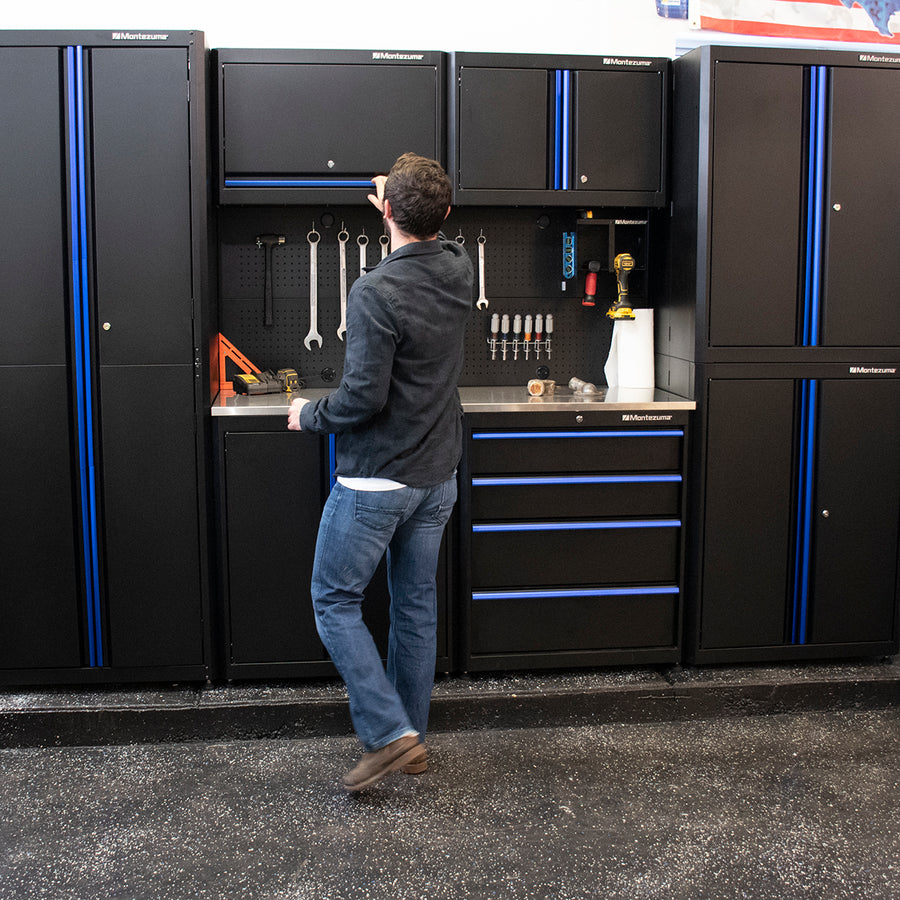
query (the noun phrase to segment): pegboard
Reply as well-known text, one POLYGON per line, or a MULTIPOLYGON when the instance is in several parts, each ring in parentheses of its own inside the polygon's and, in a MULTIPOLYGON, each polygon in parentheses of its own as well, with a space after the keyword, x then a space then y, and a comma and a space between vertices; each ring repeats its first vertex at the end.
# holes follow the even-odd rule
MULTIPOLYGON (((549 377, 564 385, 572 375, 601 384, 612 333, 612 322, 604 315, 616 292, 615 276, 609 271, 609 230, 599 221, 586 225, 582 213, 565 208, 454 208, 444 227, 445 236, 462 240, 474 267, 473 311, 466 333, 465 362, 460 385, 524 385, 531 377, 549 377), (550 353, 520 350, 516 360, 510 343, 505 362, 499 348, 493 360, 488 342, 492 314, 504 315, 553 315, 554 323, 550 353), (582 306, 584 279, 590 258, 602 263, 595 307, 582 306), (485 295, 490 305, 484 310, 474 307, 479 290, 478 235, 484 236, 485 295), (575 233, 575 278, 564 278, 564 233, 575 233)), ((294 367, 308 387, 335 386, 342 372, 344 344, 336 335, 340 320, 340 247, 337 236, 343 227, 350 234, 346 245, 347 291, 360 274, 359 236, 367 236, 366 263, 373 266, 381 257, 382 224, 376 210, 364 207, 220 207, 218 212, 219 330, 260 368, 294 367), (318 329, 323 345, 303 346, 310 324, 310 248, 307 235, 314 228, 320 236, 317 246, 318 329), (256 237, 263 234, 283 235, 286 241, 272 250, 273 325, 264 325, 265 249, 257 246, 256 237)), ((632 253, 638 263, 628 282, 635 306, 647 306, 648 230, 638 223, 615 226, 615 249, 632 253)), ((629 222, 638 221, 632 209, 627 214, 629 222)))

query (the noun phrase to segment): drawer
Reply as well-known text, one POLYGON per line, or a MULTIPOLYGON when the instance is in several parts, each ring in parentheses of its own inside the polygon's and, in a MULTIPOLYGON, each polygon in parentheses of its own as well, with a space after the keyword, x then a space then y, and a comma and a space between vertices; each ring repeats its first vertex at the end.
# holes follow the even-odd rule
POLYGON ((677 583, 681 532, 679 520, 660 519, 593 522, 556 522, 478 523, 474 525, 471 543, 471 583, 476 589, 491 587, 570 585, 610 585, 644 583, 677 583))
POLYGON ((604 429, 474 430, 468 443, 468 467, 471 474, 512 473, 579 473, 671 471, 680 472, 684 429, 678 427, 661 429, 604 429))
POLYGON ((471 653, 476 654, 501 653, 528 653, 619 648, 671 647, 675 645, 678 614, 678 589, 674 587, 645 587, 629 590, 601 589, 580 593, 576 590, 483 592, 474 594, 471 604, 471 653))
POLYGON ((473 477, 470 498, 470 515, 473 520, 494 519, 531 519, 552 510, 554 516, 563 518, 679 516, 682 476, 674 474, 584 475, 573 474, 548 476, 492 475, 473 477))

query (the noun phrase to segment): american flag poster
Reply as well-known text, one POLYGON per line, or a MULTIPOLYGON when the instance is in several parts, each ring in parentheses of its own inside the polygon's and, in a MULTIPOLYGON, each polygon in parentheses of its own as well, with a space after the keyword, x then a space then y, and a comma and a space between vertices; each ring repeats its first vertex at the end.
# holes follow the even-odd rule
POLYGON ((701 28, 729 33, 811 40, 830 40, 846 42, 900 44, 900 0, 695 0, 699 10, 699 24, 701 28))

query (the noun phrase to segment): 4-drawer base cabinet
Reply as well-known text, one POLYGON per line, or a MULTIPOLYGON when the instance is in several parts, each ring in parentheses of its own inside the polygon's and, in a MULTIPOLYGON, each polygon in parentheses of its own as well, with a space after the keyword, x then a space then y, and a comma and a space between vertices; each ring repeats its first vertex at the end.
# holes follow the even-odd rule
POLYGON ((683 507, 686 413, 653 414, 654 424, 630 425, 622 412, 467 414, 460 511, 461 592, 460 597, 462 668, 468 670, 543 668, 607 664, 677 662, 680 656, 683 507))

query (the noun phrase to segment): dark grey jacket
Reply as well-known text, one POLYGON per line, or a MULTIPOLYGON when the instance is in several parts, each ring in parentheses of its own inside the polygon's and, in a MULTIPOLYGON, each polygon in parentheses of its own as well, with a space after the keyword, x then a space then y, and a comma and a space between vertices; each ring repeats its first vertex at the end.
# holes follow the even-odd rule
POLYGON ((385 258, 354 283, 348 295, 346 345, 343 376, 337 391, 303 407, 299 424, 304 431, 336 434, 336 475, 355 477, 385 477, 417 488, 435 485, 451 477, 461 456, 461 409, 457 387, 462 367, 465 328, 472 306, 473 265, 462 246, 439 235, 437 240, 406 244, 385 258))

